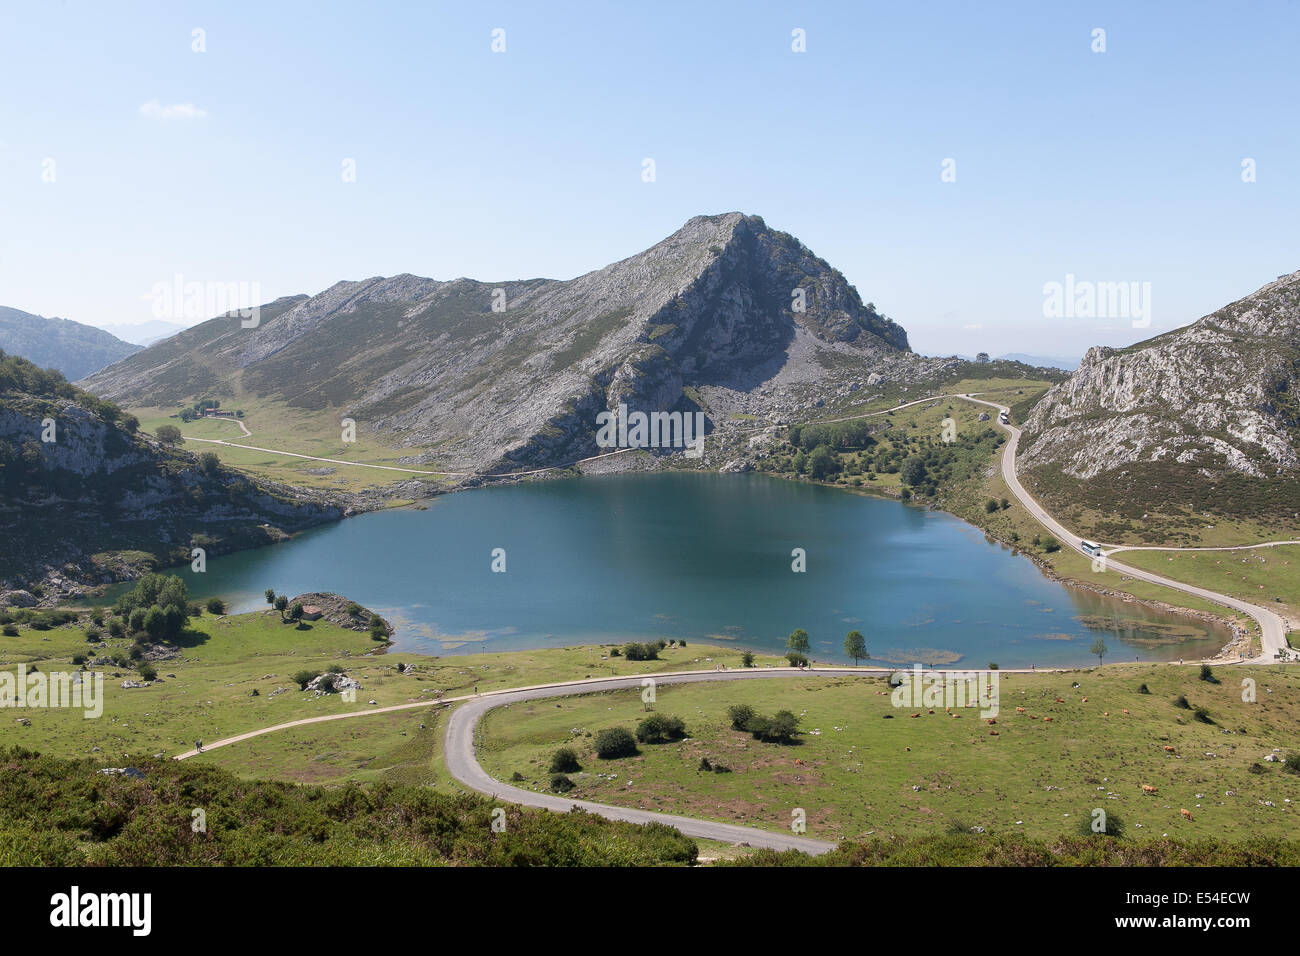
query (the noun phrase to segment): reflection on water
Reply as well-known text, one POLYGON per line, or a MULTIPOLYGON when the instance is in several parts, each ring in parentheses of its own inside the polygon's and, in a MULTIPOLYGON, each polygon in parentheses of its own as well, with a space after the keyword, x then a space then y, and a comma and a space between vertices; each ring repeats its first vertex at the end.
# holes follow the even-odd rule
POLYGON ((986 540, 979 530, 942 513, 762 476, 672 473, 559 480, 464 492, 434 500, 429 507, 366 515, 308 532, 285 544, 209 559, 205 575, 181 569, 196 597, 223 595, 237 611, 264 607, 265 588, 292 595, 318 589, 340 592, 398 622, 397 643, 404 650, 440 654, 663 638, 724 640, 761 650, 782 650, 787 633, 802 626, 811 635, 814 659, 840 662, 846 631, 862 630, 872 660, 1014 666, 1087 664, 1098 632, 1110 647, 1107 661, 1174 659, 1212 653, 1232 638, 1226 629, 1065 586, 1044 577, 1030 561, 986 540), (492 552, 506 549, 506 572, 492 572, 492 552), (791 571, 795 547, 807 554, 806 572, 791 571))

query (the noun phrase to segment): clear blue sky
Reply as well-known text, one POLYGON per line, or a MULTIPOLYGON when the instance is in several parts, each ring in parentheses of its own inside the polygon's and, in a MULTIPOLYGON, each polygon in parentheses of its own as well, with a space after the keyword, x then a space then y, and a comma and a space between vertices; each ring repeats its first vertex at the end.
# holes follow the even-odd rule
POLYGON ((25 3, 3 0, 0 36, 0 304, 99 325, 149 320, 149 290, 169 278, 259 282, 264 298, 321 290, 339 280, 408 272, 439 278, 573 277, 650 246, 696 214, 743 210, 799 237, 909 331, 916 350, 932 354, 1020 351, 1078 356, 1088 344, 1122 344, 1192 320, 1300 266, 1300 3, 670 3, 25 3), (1085 280, 1151 282, 1154 323, 1138 332, 1125 320, 1044 318, 1042 285, 1071 273, 1085 280), (1244 157, 1257 161, 1257 183, 1240 181, 1244 157), (957 182, 941 183, 941 161, 956 159, 957 182), (807 53, 791 52, 791 30, 806 30, 807 53), (1106 29, 1107 52, 1091 52, 1093 27, 1106 29), (506 29, 506 53, 490 52, 494 27, 506 29), (657 182, 641 182, 642 158, 656 160, 657 182), (341 182, 341 163, 356 158, 357 182, 341 182), (193 28, 206 30, 206 53, 191 52, 193 28), (55 183, 41 182, 43 160, 55 160, 55 183))

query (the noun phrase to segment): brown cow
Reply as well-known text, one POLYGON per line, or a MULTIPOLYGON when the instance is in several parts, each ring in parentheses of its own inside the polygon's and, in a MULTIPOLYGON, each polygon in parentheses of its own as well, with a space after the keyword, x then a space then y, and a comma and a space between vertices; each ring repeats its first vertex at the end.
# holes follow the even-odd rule
POLYGON ((1180 809, 1180 813, 1185 819, 1189 820, 1194 820, 1193 814, 1189 810, 1185 809, 1180 809))

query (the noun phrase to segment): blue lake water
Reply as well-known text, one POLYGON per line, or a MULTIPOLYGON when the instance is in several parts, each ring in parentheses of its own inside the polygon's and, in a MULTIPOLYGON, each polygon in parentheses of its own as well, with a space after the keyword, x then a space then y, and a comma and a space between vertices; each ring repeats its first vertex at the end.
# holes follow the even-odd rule
POLYGON ((457 493, 430 501, 426 510, 406 509, 366 515, 304 533, 288 543, 209 559, 206 574, 184 573, 194 596, 223 595, 236 611, 265 607, 263 592, 336 591, 394 620, 399 649, 433 654, 466 653, 656 638, 725 641, 753 649, 781 650, 791 629, 808 630, 815 660, 842 662, 845 632, 861 630, 873 660, 1002 667, 1095 664, 1088 648, 1100 633, 1110 648, 1105 661, 1177 659, 1211 653, 1231 639, 1226 630, 1066 587, 1044 577, 1034 565, 952 516, 826 488, 753 475, 658 473, 548 481, 457 493), (807 571, 793 573, 791 551, 805 550, 807 571), (505 550, 506 572, 491 571, 496 548, 505 550), (1079 619, 1114 621, 1114 628, 1097 631, 1079 619), (1171 624, 1185 639, 1169 643, 1171 624))

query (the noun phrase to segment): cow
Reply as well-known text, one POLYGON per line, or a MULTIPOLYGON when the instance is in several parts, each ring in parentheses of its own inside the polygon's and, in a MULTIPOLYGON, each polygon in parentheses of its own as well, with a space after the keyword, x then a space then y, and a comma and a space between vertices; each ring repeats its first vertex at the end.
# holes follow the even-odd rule
POLYGON ((1194 819, 1193 814, 1189 810, 1184 808, 1179 810, 1182 817, 1190 821, 1194 819))

